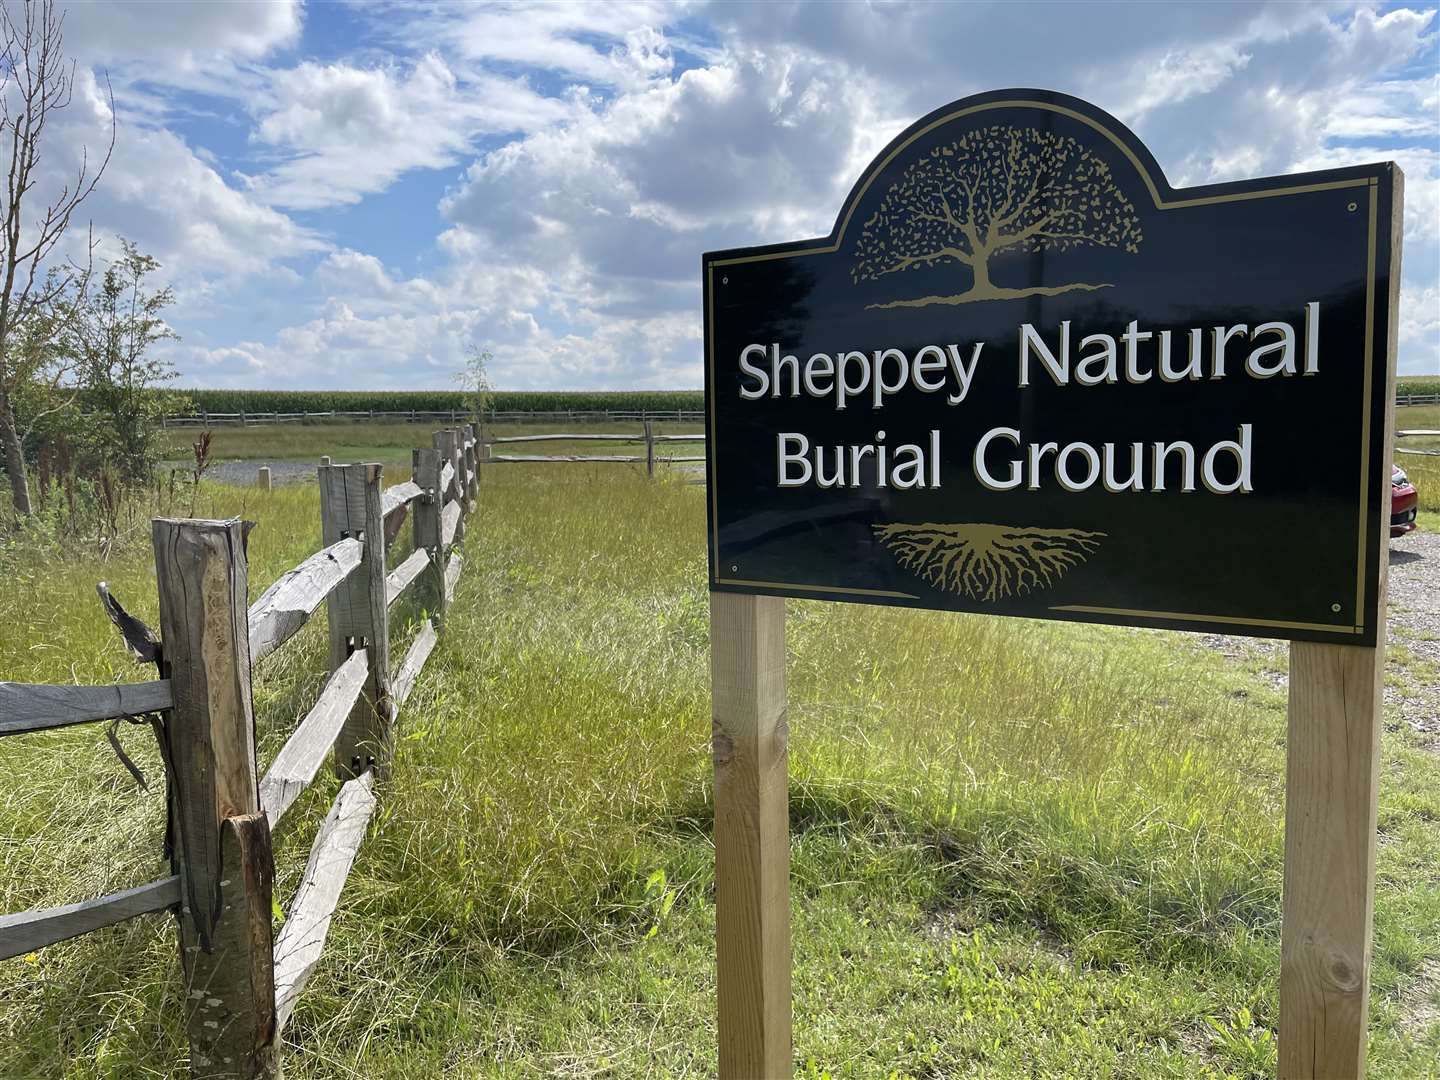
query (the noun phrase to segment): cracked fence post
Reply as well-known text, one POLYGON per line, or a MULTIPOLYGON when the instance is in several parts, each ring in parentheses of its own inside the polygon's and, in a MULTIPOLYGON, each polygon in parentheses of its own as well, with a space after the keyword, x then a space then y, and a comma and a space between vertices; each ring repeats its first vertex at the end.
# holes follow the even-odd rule
POLYGON ((162 640, 162 673, 171 680, 173 705, 165 726, 174 866, 182 882, 178 916, 192 1076, 209 1080, 276 1080, 280 1074, 276 1047, 271 918, 273 866, 268 823, 258 804, 247 609, 247 573, 243 522, 157 519, 152 524, 162 640))
POLYGON ((717 953, 719 1069, 720 1080, 772 1080, 792 1075, 788 795, 788 731, 786 715, 784 620, 784 598, 711 592, 712 705, 715 818, 716 945, 717 953))

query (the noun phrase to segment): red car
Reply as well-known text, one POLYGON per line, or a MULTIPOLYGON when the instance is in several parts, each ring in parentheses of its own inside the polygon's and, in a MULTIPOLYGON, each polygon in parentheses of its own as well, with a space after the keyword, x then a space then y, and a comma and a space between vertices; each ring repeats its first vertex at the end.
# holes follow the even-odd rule
POLYGON ((1400 466, 1392 466, 1392 493, 1390 527, 1391 538, 1401 536, 1415 529, 1416 524, 1418 497, 1417 492, 1400 466))

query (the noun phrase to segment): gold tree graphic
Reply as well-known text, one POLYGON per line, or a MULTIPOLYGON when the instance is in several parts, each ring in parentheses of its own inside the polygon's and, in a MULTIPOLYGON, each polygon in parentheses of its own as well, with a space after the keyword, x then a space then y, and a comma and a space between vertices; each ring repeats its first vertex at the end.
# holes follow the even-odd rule
POLYGON ((873 526, 879 540, 894 552, 899 563, 936 587, 987 602, 1048 587, 1095 551, 1106 534, 1072 529, 1021 527, 983 523, 921 524, 899 523, 873 526))
POLYGON ((1143 235, 1132 204, 1119 188, 1108 164, 1072 137, 1036 129, 993 126, 972 131, 916 160, 886 192, 877 210, 865 223, 855 249, 852 280, 857 283, 916 268, 957 262, 970 270, 972 287, 953 295, 898 300, 869 307, 913 307, 1021 297, 1109 287, 1108 283, 1007 288, 992 283, 990 259, 1004 251, 1064 250, 1087 245, 1137 252, 1143 235))

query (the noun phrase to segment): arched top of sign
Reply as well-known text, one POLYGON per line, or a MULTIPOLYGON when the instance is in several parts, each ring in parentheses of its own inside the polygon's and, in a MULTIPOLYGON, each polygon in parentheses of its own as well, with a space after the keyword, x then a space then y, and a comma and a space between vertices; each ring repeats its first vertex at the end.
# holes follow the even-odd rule
MULTIPOLYGON (((986 126, 1030 133, 1060 141, 1075 141, 1073 135, 1055 131, 1057 123, 1098 134, 1119 153, 1146 190, 1156 211, 1355 186, 1376 177, 1376 167, 1367 165, 1326 171, 1324 181, 1295 184, 1289 176, 1211 184, 1184 189, 1173 189, 1148 148, 1124 123, 1092 104, 1060 92, 1027 87, 987 92, 958 100, 927 114, 893 139, 862 173, 842 204, 831 233, 827 237, 752 247, 740 261, 752 262, 767 257, 786 258, 798 255, 835 253, 842 247, 854 228, 856 211, 869 195, 878 178, 913 144, 955 126, 957 135, 977 132, 975 123, 960 123, 988 113, 1029 111, 1036 115, 1032 124, 998 123, 986 126)), ((733 260, 717 259, 710 265, 721 266, 733 260)), ((1053 155, 1059 147, 1047 147, 1053 155)), ((1077 154, 1077 165, 1085 155, 1077 154)), ((1113 176, 1114 164, 1107 166, 1113 176)))

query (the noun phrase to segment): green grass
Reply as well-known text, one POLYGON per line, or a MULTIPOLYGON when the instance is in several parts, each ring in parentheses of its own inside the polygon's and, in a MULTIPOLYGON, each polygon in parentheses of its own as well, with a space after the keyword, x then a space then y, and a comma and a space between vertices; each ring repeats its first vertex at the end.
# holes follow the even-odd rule
MULTIPOLYGON (((1274 1075, 1285 701, 1264 672, 1285 661, 1258 650, 1234 664, 1186 635, 792 601, 788 623, 797 1074, 814 1077, 1256 1077, 1274 1075)), ((712 1077, 715 1057, 707 624, 703 489, 611 466, 519 466, 487 471, 452 620, 401 718, 395 771, 342 901, 323 960, 286 1030, 288 1077, 712 1077)), ((150 916, 0 965, 0 1077, 185 1076, 173 926, 150 916)), ((97 728, 7 739, 0 757, 0 911, 72 901, 160 876, 161 800, 137 794, 97 728)), ((1401 723, 1384 735, 1371 1040, 1372 1077, 1434 1076, 1440 1029, 1416 1003, 1437 990, 1421 976, 1440 960, 1440 767, 1421 737, 1401 723)), ((142 679, 101 615, 92 586, 102 576, 136 613, 155 618, 148 550, 136 544, 101 566, 85 554, 0 550, 0 674, 17 681, 142 679)), ((209 487, 200 513, 250 515, 251 595, 319 544, 315 488, 310 484, 270 494, 209 487)), ((258 671, 255 694, 262 762, 271 759, 322 683, 323 626, 312 626, 258 671)), ((326 777, 302 797, 277 833, 277 899, 287 906, 336 784, 326 777)), ((159 768, 146 730, 124 727, 120 737, 150 776, 159 768)), ((356 447, 355 457, 398 461, 400 445, 356 447)), ((295 456, 344 455, 298 442, 295 456)))

